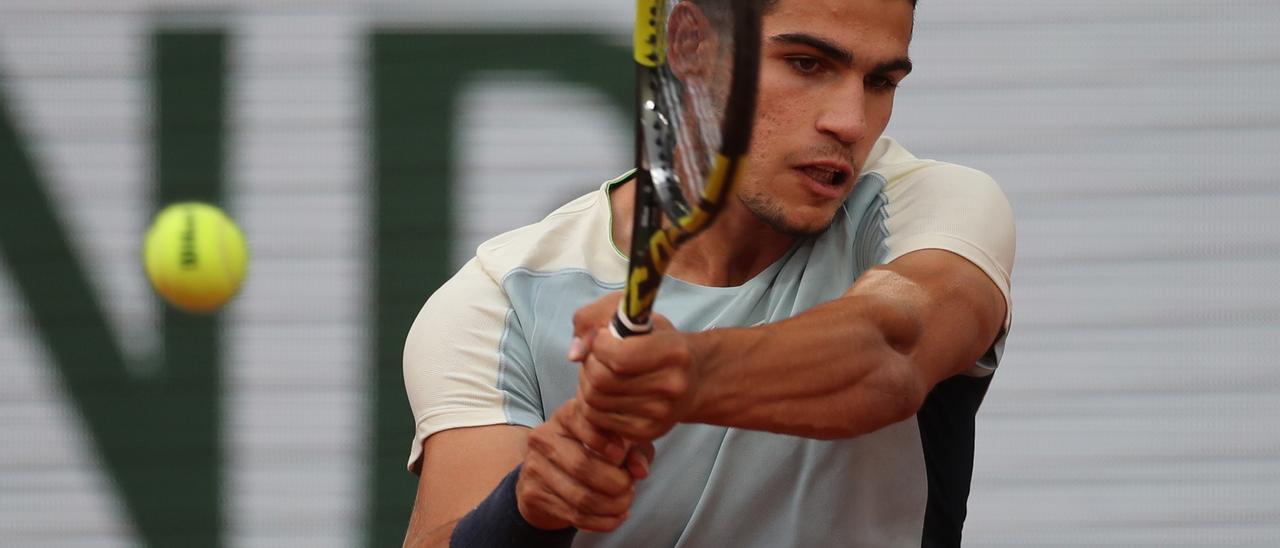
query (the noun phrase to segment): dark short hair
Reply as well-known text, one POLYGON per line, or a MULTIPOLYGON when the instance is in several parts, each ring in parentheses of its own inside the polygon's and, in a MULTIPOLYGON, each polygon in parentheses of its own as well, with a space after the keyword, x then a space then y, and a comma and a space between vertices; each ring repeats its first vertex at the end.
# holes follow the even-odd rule
MULTIPOLYGON (((742 0, 683 0, 698 6, 716 29, 723 30, 731 27, 725 23, 730 19, 730 6, 733 2, 742 0)), ((759 3, 762 13, 767 15, 779 0, 745 0, 759 3)), ((918 0, 909 0, 914 10, 918 0)), ((672 6, 675 1, 667 5, 672 6)))
MULTIPOLYGON (((763 9, 767 12, 769 10, 776 4, 778 0, 761 0, 763 9)), ((725 4, 725 0, 693 0, 697 3, 708 2, 725 4)), ((917 5, 917 0, 909 0, 913 7, 913 8, 917 5)), ((733 0, 726 0, 731 1, 733 0)))
MULTIPOLYGON (((735 0, 688 0, 698 5, 705 11, 708 12, 708 17, 715 17, 727 14, 728 4, 735 0)), ((764 12, 767 13, 775 6, 778 0, 758 0, 764 12)), ((917 0, 909 0, 914 9, 917 4, 917 0)))

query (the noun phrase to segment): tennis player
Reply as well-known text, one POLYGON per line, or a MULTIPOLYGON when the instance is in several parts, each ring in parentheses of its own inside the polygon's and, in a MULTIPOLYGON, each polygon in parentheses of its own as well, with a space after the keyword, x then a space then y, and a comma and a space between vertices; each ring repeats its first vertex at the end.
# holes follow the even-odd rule
MULTIPOLYGON (((627 267, 632 193, 627 174, 558 209, 540 222, 492 239, 427 302, 406 340, 404 371, 416 426, 408 467, 421 478, 406 544, 412 546, 911 546, 958 546, 961 539, 973 463, 975 416, 999 361, 1010 322, 1010 274, 1015 253, 1012 209, 995 181, 977 170, 916 157, 882 133, 890 119, 896 86, 912 70, 908 55, 915 6, 913 0, 774 0, 765 11, 759 102, 747 173, 718 221, 677 253, 655 307, 655 332, 620 340, 603 330, 614 312, 627 267)), ((709 11, 714 0, 685 0, 709 11)))

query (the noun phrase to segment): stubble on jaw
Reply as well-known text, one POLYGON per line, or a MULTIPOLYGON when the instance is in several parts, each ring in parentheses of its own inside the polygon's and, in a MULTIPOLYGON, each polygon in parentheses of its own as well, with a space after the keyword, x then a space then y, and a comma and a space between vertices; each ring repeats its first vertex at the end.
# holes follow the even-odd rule
POLYGON ((777 200, 762 192, 753 193, 738 193, 738 199, 754 217, 777 232, 789 236, 800 238, 815 236, 820 234, 829 228, 835 217, 834 212, 832 217, 824 225, 817 227, 798 227, 788 223, 785 209, 777 200))

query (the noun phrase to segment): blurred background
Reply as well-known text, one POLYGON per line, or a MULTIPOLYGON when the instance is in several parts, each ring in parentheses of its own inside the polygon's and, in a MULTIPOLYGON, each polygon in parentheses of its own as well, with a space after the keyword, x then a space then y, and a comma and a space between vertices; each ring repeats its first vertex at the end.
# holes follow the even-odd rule
MULTIPOLYGON (((630 165, 628 26, 633 4, 619 0, 277 0, 0 0, 0 546, 391 546, 402 539, 416 478, 404 470, 413 428, 399 373, 402 339, 422 302, 486 238, 531 221, 630 165), (140 235, 158 207, 181 198, 221 204, 245 230, 254 257, 243 293, 217 317, 193 317, 167 310, 152 294, 140 266, 140 235)), ((901 87, 890 133, 918 155, 981 168, 1000 181, 1016 209, 1019 237, 1014 280, 1014 324, 1004 361, 980 413, 967 546, 1280 546, 1280 187, 1280 99, 1280 2, 1173 0, 923 0, 912 52, 917 71, 901 87)))

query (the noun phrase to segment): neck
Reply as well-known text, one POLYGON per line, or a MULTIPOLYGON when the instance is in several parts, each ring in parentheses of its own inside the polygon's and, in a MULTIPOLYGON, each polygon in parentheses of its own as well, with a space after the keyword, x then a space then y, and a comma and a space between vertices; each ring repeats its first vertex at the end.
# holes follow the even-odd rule
MULTIPOLYGON (((667 274, 684 281, 700 285, 726 287, 741 285, 760 273, 784 255, 796 241, 796 237, 778 232, 758 219, 737 198, 730 198, 715 221, 702 232, 680 247, 670 265, 667 274)), ((630 250, 634 199, 634 180, 615 187, 610 191, 613 216, 612 234, 616 245, 623 250, 630 250)))

